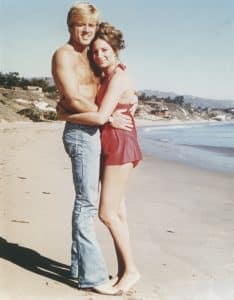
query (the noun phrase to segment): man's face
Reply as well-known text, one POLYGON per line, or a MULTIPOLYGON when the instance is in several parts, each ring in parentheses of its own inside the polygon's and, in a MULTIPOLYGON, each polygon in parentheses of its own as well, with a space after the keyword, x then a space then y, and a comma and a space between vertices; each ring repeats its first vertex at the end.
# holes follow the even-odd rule
POLYGON ((91 18, 82 18, 74 17, 72 21, 72 23, 69 29, 71 36, 72 40, 73 40, 83 46, 88 46, 91 42, 96 32, 97 26, 97 21, 90 17, 91 18))

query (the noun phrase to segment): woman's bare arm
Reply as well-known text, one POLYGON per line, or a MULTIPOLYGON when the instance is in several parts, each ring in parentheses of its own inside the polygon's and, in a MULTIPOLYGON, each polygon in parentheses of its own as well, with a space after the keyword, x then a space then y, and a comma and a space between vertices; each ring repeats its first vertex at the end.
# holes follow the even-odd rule
POLYGON ((76 114, 65 114, 67 113, 60 114, 60 117, 64 120, 69 121, 75 123, 80 123, 88 125, 102 125, 107 122, 109 118, 113 112, 122 94, 126 88, 126 83, 122 74, 117 73, 111 80, 104 96, 100 108, 97 112, 88 112, 76 114))

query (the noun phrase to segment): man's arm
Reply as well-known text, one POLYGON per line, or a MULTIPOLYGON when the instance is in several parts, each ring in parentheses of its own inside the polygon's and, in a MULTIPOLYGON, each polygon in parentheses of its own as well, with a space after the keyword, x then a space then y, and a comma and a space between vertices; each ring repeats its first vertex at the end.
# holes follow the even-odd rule
MULTIPOLYGON (((111 117, 110 116, 108 121, 109 121, 112 127, 125 130, 130 131, 133 129, 133 125, 132 118, 128 115, 124 114, 125 111, 126 113, 126 109, 120 109, 113 112, 113 113, 111 117)), ((58 120, 64 121, 68 120, 68 117, 72 115, 73 115, 74 118, 74 115, 79 116, 76 114, 72 114, 67 112, 59 102, 56 108, 57 112, 57 116, 58 120)), ((82 124, 84 123, 80 120, 77 120, 77 116, 76 119, 75 124, 77 121, 82 124)), ((87 123, 85 122, 84 122, 85 124, 87 123)))
MULTIPOLYGON (((109 84, 105 94, 103 98, 101 106, 98 112, 90 112, 78 114, 67 114, 61 107, 58 111, 59 119, 64 120, 71 122, 84 124, 89 125, 102 125, 107 122, 110 116, 114 110, 122 93, 126 87, 125 86, 124 82, 119 76, 115 76, 109 84)), ((131 120, 131 119, 128 115, 126 122, 117 128, 120 128, 131 131, 133 126, 131 120)))
POLYGON ((112 127, 120 129, 129 130, 131 130, 133 127, 133 123, 132 119, 129 115, 125 114, 127 110, 128 109, 117 109, 117 110, 113 112, 111 116, 109 117, 109 121, 112 127))
POLYGON ((97 107, 95 104, 79 95, 79 88, 77 85, 77 75, 75 72, 74 67, 73 58, 67 51, 63 49, 58 49, 55 53, 52 60, 52 72, 55 83, 59 91, 63 98, 62 104, 68 111, 73 112, 80 112, 97 111, 97 107))

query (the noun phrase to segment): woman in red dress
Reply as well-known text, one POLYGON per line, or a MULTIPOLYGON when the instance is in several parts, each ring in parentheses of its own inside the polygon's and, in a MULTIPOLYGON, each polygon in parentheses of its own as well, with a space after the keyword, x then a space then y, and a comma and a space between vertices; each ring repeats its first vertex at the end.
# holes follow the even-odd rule
POLYGON ((101 190, 100 201, 99 216, 102 221, 109 229, 113 238, 118 261, 118 275, 119 279, 115 287, 119 290, 126 292, 139 280, 140 276, 134 261, 131 249, 124 196, 128 184, 129 176, 132 170, 142 158, 141 151, 138 144, 136 128, 133 116, 136 108, 137 99, 133 85, 127 74, 125 67, 119 63, 118 54, 119 50, 124 49, 124 40, 121 32, 108 23, 101 23, 94 39, 90 47, 93 61, 102 75, 100 86, 97 96, 96 103, 98 107, 98 112, 91 112, 75 114, 69 114, 65 112, 60 108, 58 113, 60 119, 72 122, 90 125, 101 125, 102 159, 103 170, 101 181, 102 185, 101 190), (131 131, 115 128, 111 124, 111 115, 117 109, 121 109, 132 118, 133 128, 131 131))

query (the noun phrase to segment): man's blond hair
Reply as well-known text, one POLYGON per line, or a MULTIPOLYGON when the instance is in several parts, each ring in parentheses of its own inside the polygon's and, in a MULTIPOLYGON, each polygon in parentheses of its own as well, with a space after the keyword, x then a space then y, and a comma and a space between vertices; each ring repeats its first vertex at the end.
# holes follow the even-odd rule
POLYGON ((88 18, 92 18, 94 22, 98 25, 99 23, 99 16, 100 14, 96 7, 92 4, 87 2, 77 2, 79 3, 75 3, 70 9, 67 16, 67 23, 68 27, 72 26, 73 22, 73 18, 79 18, 82 20, 88 18))

